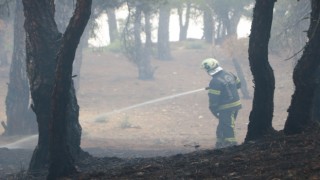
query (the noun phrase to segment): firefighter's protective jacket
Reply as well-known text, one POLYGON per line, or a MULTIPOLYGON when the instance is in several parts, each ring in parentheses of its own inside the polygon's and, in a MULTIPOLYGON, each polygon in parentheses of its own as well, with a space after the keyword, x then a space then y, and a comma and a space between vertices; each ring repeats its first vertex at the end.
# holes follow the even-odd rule
POLYGON ((237 90, 240 88, 241 84, 239 78, 231 73, 229 73, 223 70, 221 70, 221 71, 213 75, 209 85, 208 93, 209 99, 209 107, 212 113, 215 115, 220 112, 226 110, 238 110, 241 108, 241 104, 238 92, 237 90))

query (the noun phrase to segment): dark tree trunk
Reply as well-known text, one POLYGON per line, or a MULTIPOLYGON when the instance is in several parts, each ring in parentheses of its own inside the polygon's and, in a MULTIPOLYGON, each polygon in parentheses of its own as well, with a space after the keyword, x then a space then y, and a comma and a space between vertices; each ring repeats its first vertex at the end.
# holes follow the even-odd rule
POLYGON ((107 11, 108 21, 109 33, 110 41, 111 43, 118 39, 118 29, 116 17, 115 10, 115 8, 107 8, 106 13, 107 11))
POLYGON ((218 23, 216 31, 216 35, 215 40, 214 40, 217 45, 218 43, 218 45, 222 43, 226 35, 226 29, 223 23, 223 21, 218 19, 218 23))
POLYGON ((299 133, 303 132, 306 128, 312 124, 312 105, 317 104, 313 101, 316 99, 315 92, 317 89, 317 70, 320 64, 320 43, 319 45, 320 39, 319 16, 320 12, 320 1, 316 0, 312 0, 312 9, 310 22, 310 26, 308 31, 308 35, 309 41, 305 47, 303 54, 301 58, 295 67, 293 74, 293 78, 295 89, 288 112, 288 117, 285 124, 284 132, 287 134, 292 134, 299 133))
POLYGON ((245 79, 243 71, 241 66, 237 60, 233 58, 232 60, 238 76, 241 82, 241 89, 240 89, 242 93, 244 99, 251 99, 247 86, 246 79, 245 79))
POLYGON ((26 64, 25 60, 26 56, 25 51, 25 32, 23 27, 24 19, 23 10, 23 6, 21 0, 16 0, 16 6, 14 24, 14 47, 10 71, 9 81, 7 94, 6 99, 6 104, 7 126, 4 133, 6 135, 20 135, 37 134, 37 129, 36 118, 34 113, 29 107, 29 88, 26 70, 26 64))
MULTIPOLYGON (((56 10, 55 16, 55 20, 57 24, 58 28, 60 32, 64 32, 65 31, 70 19, 72 15, 72 11, 70 11, 70 9, 74 9, 74 2, 69 0, 56 0, 56 6, 55 10, 56 10)), ((86 29, 82 37, 78 48, 77 48, 75 60, 73 66, 73 73, 76 77, 73 79, 74 83, 75 90, 78 91, 80 88, 80 76, 82 61, 82 57, 83 50, 88 44, 89 34, 89 30, 86 29)))
POLYGON ((53 7, 49 0, 41 1, 23 0, 25 18, 25 27, 27 35, 26 46, 27 66, 27 70, 30 86, 30 90, 33 101, 32 107, 37 117, 39 136, 38 143, 32 157, 29 167, 30 172, 42 169, 47 169, 49 157, 49 121, 51 118, 51 96, 53 88, 54 73, 55 67, 55 58, 57 51, 57 49, 61 35, 58 30, 53 18, 53 7))
POLYGON ((203 23, 204 21, 203 27, 203 31, 204 35, 203 33, 204 38, 207 43, 212 43, 213 41, 214 27, 213 29, 214 25, 213 20, 213 16, 212 11, 208 8, 207 7, 204 11, 203 18, 203 23))
POLYGON ((158 44, 157 42, 158 48, 158 56, 157 56, 159 60, 171 60, 171 53, 169 39, 169 30, 170 12, 170 7, 169 7, 165 5, 160 7, 159 19, 158 34, 158 44))
POLYGON ((274 76, 273 71, 268 61, 268 45, 270 37, 270 32, 272 24, 273 16, 273 11, 275 0, 256 0, 255 7, 253 13, 253 19, 251 29, 251 33, 249 41, 249 58, 250 66, 253 76, 253 80, 255 85, 254 90, 254 95, 252 109, 249 118, 248 132, 244 141, 248 141, 258 139, 269 133, 274 131, 272 125, 272 121, 274 106, 273 102, 275 85, 275 80, 274 76))
POLYGON ((223 25, 222 27, 223 27, 220 38, 221 38, 221 42, 225 40, 226 37, 230 34, 229 29, 230 31, 230 22, 229 15, 229 11, 226 10, 222 15, 223 16, 219 18, 221 18, 221 21, 223 25))
POLYGON ((179 22, 180 31, 179 36, 179 41, 183 41, 187 39, 187 34, 189 26, 190 12, 191 6, 191 2, 186 2, 186 8, 185 19, 185 23, 183 23, 183 7, 178 8, 179 22))
POLYGON ((312 110, 311 117, 311 121, 317 122, 320 123, 320 66, 317 67, 319 68, 317 68, 315 77, 316 87, 314 93, 315 94, 313 100, 312 110))
MULTIPOLYGON (((77 104, 74 90, 72 84, 72 68, 76 50, 83 32, 89 19, 91 12, 91 8, 92 0, 77 0, 76 8, 68 26, 63 36, 61 45, 56 59, 58 63, 56 69, 54 88, 52 98, 53 117, 51 123, 50 123, 52 130, 50 138, 50 159, 51 161, 49 171, 48 179, 55 179, 58 177, 64 176, 76 172, 74 161, 72 157, 68 141, 69 133, 74 136, 74 132, 70 132, 68 129, 68 124, 75 124, 67 122, 70 120, 68 110, 74 109, 78 112, 79 107, 71 104, 73 98, 77 104)), ((77 139, 75 143, 80 143, 80 139, 77 139)), ((73 140, 74 138, 69 139, 73 140)))
MULTIPOLYGON (((32 107, 37 117, 39 136, 38 143, 31 159, 29 167, 29 172, 31 172, 48 168, 49 158, 49 147, 51 140, 49 137, 49 133, 52 134, 51 138, 53 138, 55 134, 60 132, 53 128, 52 112, 52 97, 55 75, 55 70, 57 62, 57 56, 61 41, 62 36, 58 29, 54 19, 54 7, 53 0, 36 1, 28 0, 23 0, 25 18, 25 27, 27 35, 27 39, 26 43, 27 49, 27 70, 30 86, 31 96, 33 100, 33 104, 32 107)), ((67 129, 69 134, 63 134, 67 140, 69 148, 72 152, 71 154, 75 159, 82 152, 80 147, 81 129, 78 119, 79 108, 75 97, 73 84, 71 86, 67 100, 68 106, 66 114, 68 125, 67 129)), ((69 48, 68 46, 64 46, 65 48, 69 48)), ((66 146, 62 146, 63 149, 66 146)))

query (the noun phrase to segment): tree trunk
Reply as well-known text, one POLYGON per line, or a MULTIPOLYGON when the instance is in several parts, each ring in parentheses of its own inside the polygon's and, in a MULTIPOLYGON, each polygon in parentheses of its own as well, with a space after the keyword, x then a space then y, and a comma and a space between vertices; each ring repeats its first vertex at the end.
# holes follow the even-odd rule
POLYGON ((221 44, 226 38, 227 37, 228 37, 230 33, 229 30, 230 30, 230 26, 229 11, 227 10, 222 14, 221 14, 222 16, 220 18, 222 25, 220 40, 221 44))
POLYGON ((309 126, 313 123, 311 115, 312 109, 312 105, 317 104, 313 101, 316 99, 315 92, 317 88, 317 68, 319 68, 320 62, 320 43, 319 45, 320 37, 319 19, 320 9, 320 1, 316 0, 312 0, 311 4, 312 9, 310 22, 310 26, 308 31, 308 35, 309 41, 305 47, 303 54, 301 58, 295 67, 293 74, 293 78, 295 89, 288 112, 288 117, 285 124, 284 132, 287 134, 293 134, 302 132, 309 126))
POLYGON ((110 41, 111 43, 118 39, 118 29, 116 17, 115 10, 115 8, 107 8, 106 13, 107 11, 108 21, 109 33, 110 41))
MULTIPOLYGON (((27 70, 30 86, 31 96, 33 100, 33 104, 32 107, 36 115, 38 124, 39 136, 38 143, 31 159, 29 167, 29 172, 31 172, 48 168, 49 158, 49 145, 51 141, 48 134, 57 133, 53 128, 52 121, 52 97, 55 75, 55 71, 57 60, 58 48, 60 47, 62 35, 59 32, 55 21, 54 20, 54 5, 52 0, 37 1, 27 0, 23 0, 25 18, 25 27, 27 35, 27 39, 26 43, 27 49, 27 70)), ((66 115, 68 118, 68 135, 64 134, 70 148, 73 152, 71 155, 75 158, 82 152, 80 147, 81 129, 78 119, 79 110, 73 92, 73 85, 71 85, 70 94, 67 100, 69 104, 66 115)))
POLYGON ((164 5, 160 7, 159 19, 158 34, 158 59, 161 60, 170 60, 172 59, 171 54, 169 39, 169 30, 170 12, 170 7, 164 5))
POLYGON ((149 55, 147 56, 150 56, 152 51, 152 30, 151 17, 151 13, 149 9, 147 10, 143 10, 144 14, 145 22, 145 33, 146 37, 145 48, 147 52, 145 52, 149 55))
MULTIPOLYGON (((54 179, 76 172, 74 161, 70 152, 68 140, 66 137, 70 137, 69 133, 75 134, 68 130, 68 125, 70 120, 68 116, 69 115, 68 110, 76 108, 75 112, 78 112, 79 106, 72 106, 70 103, 72 99, 76 99, 75 93, 72 84, 72 68, 76 50, 83 32, 89 19, 91 12, 91 8, 92 0, 77 0, 76 8, 62 39, 62 43, 58 52, 57 60, 57 64, 55 76, 55 81, 52 99, 53 118, 49 124, 52 129, 50 139, 50 159, 51 161, 49 171, 48 179, 54 179)), ((80 143, 80 139, 78 139, 78 143, 80 143)))
POLYGON ((151 34, 149 30, 147 30, 151 28, 150 21, 150 17, 149 10, 145 9, 142 3, 136 2, 137 3, 129 4, 131 9, 133 10, 129 12, 129 17, 124 30, 124 34, 123 38, 126 55, 138 68, 138 78, 141 80, 150 80, 154 78, 154 70, 150 64, 151 48, 151 34), (143 10, 145 12, 146 32, 146 44, 143 45, 141 37, 142 30, 141 26, 142 14, 143 10), (129 26, 133 24, 133 29, 129 26), (133 14, 133 16, 130 15, 133 14))
POLYGON ((5 38, 6 36, 7 26, 5 21, 0 19, 0 66, 4 66, 8 65, 8 55, 7 55, 8 53, 6 49, 8 49, 4 46, 6 46, 5 41, 6 43, 5 38))
POLYGON ((23 26, 24 19, 23 10, 23 6, 21 0, 16 0, 16 6, 14 24, 14 47, 10 71, 9 81, 7 94, 6 99, 6 104, 7 126, 4 133, 6 135, 24 135, 33 134, 37 133, 36 117, 35 116, 31 109, 29 109, 29 88, 27 76, 26 71, 26 64, 25 60, 26 56, 25 51, 25 32, 23 26))
MULTIPOLYGON (((55 10, 56 10, 55 16, 55 20, 57 24, 58 28, 60 32, 64 32, 65 31, 70 19, 72 15, 72 11, 70 11, 70 9, 74 9, 74 3, 73 1, 65 0, 56 0, 56 6, 55 10)), ((72 80, 74 80, 74 87, 77 92, 80 88, 80 76, 82 61, 82 56, 83 50, 86 46, 87 47, 89 36, 89 30, 86 29, 82 37, 78 48, 77 48, 75 60, 73 66, 73 73, 76 77, 72 80)))
POLYGON ((223 21, 218 19, 218 21, 217 19, 218 23, 216 33, 216 37, 214 41, 215 43, 219 45, 220 44, 222 43, 225 38, 226 34, 226 29, 223 23, 223 21))
POLYGON ((135 40, 134 46, 135 52, 134 57, 134 61, 137 65, 138 69, 138 74, 139 72, 138 78, 142 80, 146 80, 153 79, 153 76, 154 72, 150 64, 150 53, 148 52, 146 46, 144 49, 143 47, 141 39, 141 18, 142 10, 140 5, 136 6, 136 11, 134 17, 134 42, 135 40))
POLYGON ((316 76, 315 74, 316 79, 315 77, 316 86, 314 94, 315 94, 314 97, 313 101, 311 117, 311 121, 317 122, 320 123, 320 66, 319 66, 316 71, 316 76))
POLYGON ((214 27, 212 11, 208 8, 205 8, 203 16, 203 31, 204 35, 203 33, 204 38, 207 43, 212 43, 213 41, 214 27))
POLYGON ((244 99, 251 99, 247 86, 246 80, 242 69, 238 61, 234 58, 233 57, 232 61, 236 70, 238 76, 241 82, 241 89, 240 89, 242 93, 244 99))
POLYGON ((272 24, 273 16, 273 11, 275 0, 256 0, 255 7, 253 13, 253 18, 250 37, 249 42, 249 58, 250 66, 253 76, 253 80, 255 85, 254 90, 254 95, 252 109, 249 118, 248 132, 244 141, 248 141, 258 139, 269 133, 274 131, 272 124, 272 120, 274 107, 273 103, 275 84, 275 80, 274 76, 273 71, 268 61, 268 45, 270 37, 270 32, 272 24))
POLYGON ((183 7, 178 8, 179 22, 180 31, 179 36, 179 41, 183 41, 187 39, 187 34, 189 25, 190 13, 191 6, 191 2, 186 2, 187 6, 186 8, 185 19, 185 23, 183 23, 183 7))
POLYGON ((53 18, 53 10, 52 5, 49 0, 41 1, 23 0, 25 19, 25 27, 27 35, 26 46, 27 66, 27 70, 30 86, 30 90, 33 101, 32 108, 36 115, 38 124, 39 136, 38 143, 31 159, 29 167, 29 172, 30 172, 48 168, 49 154, 49 121, 51 117, 51 97, 53 86, 55 64, 55 57, 57 52, 58 42, 61 37, 53 18))

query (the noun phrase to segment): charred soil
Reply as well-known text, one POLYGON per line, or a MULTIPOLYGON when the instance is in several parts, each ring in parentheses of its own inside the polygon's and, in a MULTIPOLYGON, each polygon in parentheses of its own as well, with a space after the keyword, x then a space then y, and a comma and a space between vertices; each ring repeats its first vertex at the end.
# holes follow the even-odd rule
MULTIPOLYGON (((281 132, 256 142, 249 142, 241 145, 220 149, 196 150, 190 153, 178 154, 166 157, 138 158, 97 157, 89 156, 81 160, 77 164, 80 173, 64 179, 163 179, 320 179, 320 141, 318 137, 319 129, 304 134, 289 136, 283 136, 281 132)), ((39 174, 27 175, 23 170, 18 173, 5 175, 3 179, 45 179, 45 173, 39 174)), ((15 157, 20 155, 20 158, 25 158, 29 153, 24 154, 16 150, 6 157, 15 157)), ((1 157, 6 150, 0 148, 1 157)))

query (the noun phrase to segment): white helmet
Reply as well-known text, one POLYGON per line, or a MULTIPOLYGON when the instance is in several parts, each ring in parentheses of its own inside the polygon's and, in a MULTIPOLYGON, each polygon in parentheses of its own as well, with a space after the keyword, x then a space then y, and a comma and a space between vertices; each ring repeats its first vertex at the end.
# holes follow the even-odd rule
POLYGON ((201 64, 201 68, 205 69, 210 76, 211 74, 211 76, 217 73, 222 70, 223 70, 219 65, 219 63, 216 59, 212 58, 208 58, 204 60, 203 60, 201 64))

